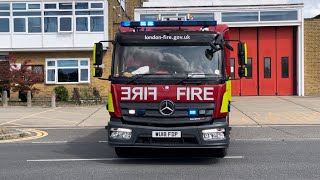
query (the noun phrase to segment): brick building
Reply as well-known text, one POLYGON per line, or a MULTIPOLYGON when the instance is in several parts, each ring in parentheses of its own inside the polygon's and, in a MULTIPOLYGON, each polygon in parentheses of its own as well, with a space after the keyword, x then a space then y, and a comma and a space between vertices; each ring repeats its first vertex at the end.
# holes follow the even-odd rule
MULTIPOLYGON (((91 73, 92 65, 92 48, 94 43, 103 40, 112 40, 116 30, 119 25, 121 20, 132 20, 134 8, 142 3, 141 0, 73 0, 58 0, 54 1, 50 0, 6 0, 0 2, 0 60, 4 61, 6 56, 10 54, 15 56, 20 64, 24 59, 32 60, 31 64, 37 66, 43 74, 44 78, 44 82, 35 85, 41 91, 34 97, 49 97, 54 88, 59 85, 64 85, 69 91, 71 95, 74 87, 81 88, 97 88, 102 96, 107 96, 109 85, 107 81, 102 81, 92 77, 91 73)), ((112 48, 111 44, 105 44, 105 48, 109 49, 104 58, 104 77, 107 77, 110 69, 110 63, 112 48)))
POLYGON ((320 16, 310 19, 305 19, 304 24, 304 42, 305 47, 304 52, 305 57, 304 59, 304 63, 305 85, 305 95, 320 95, 320 50, 319 52, 320 44, 320 16))

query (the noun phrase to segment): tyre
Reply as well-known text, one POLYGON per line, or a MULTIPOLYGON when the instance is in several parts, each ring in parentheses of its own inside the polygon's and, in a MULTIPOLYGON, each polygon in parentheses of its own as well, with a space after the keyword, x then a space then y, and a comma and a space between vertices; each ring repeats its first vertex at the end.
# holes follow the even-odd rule
POLYGON ((121 147, 115 147, 115 153, 116 153, 118 157, 122 157, 127 158, 125 157, 130 157, 131 152, 129 148, 121 147))

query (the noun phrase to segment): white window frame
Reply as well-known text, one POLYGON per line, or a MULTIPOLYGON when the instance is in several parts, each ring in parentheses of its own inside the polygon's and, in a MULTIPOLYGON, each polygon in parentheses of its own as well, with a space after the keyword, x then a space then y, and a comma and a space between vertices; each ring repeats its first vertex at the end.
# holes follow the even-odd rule
POLYGON ((73 16, 55 16, 58 17, 58 32, 61 33, 69 33, 73 32, 73 16), (60 24, 61 26, 60 19, 63 18, 70 18, 71 20, 71 25, 70 23, 71 27, 71 30, 69 31, 61 31, 60 28, 60 24))
POLYGON ((90 70, 90 58, 49 58, 45 60, 46 64, 45 65, 45 83, 48 84, 90 84, 91 75, 90 70), (78 70, 78 82, 58 82, 58 69, 75 69, 77 68, 78 70), (73 66, 69 67, 58 67, 58 61, 62 61, 63 60, 76 60, 78 61, 78 65, 77 67, 73 66), (87 69, 88 71, 88 81, 81 81, 81 70, 83 69, 87 69), (54 70, 55 72, 55 80, 53 81, 48 81, 47 77, 48 73, 47 74, 48 70, 54 70), (48 61, 53 61, 55 62, 55 66, 47 66, 48 61), (81 61, 87 61, 88 65, 86 66, 81 66, 81 61))

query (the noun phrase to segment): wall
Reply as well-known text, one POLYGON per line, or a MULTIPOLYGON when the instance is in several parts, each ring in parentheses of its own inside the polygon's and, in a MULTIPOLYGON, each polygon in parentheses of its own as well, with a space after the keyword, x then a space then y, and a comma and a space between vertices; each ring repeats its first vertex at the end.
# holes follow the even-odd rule
POLYGON ((305 19, 304 24, 304 43, 305 47, 304 51, 305 55, 304 61, 305 65, 304 67, 305 89, 305 94, 306 96, 311 95, 320 95, 320 50, 319 52, 320 44, 320 19, 305 19))
MULTIPOLYGON (((20 52, 10 53, 15 56, 17 60, 17 63, 21 63, 25 60, 31 60, 30 64, 45 65, 45 59, 48 58, 90 58, 91 66, 92 68, 92 52, 90 51, 71 51, 66 52, 20 52)), ((88 84, 68 85, 62 85, 64 86, 68 89, 69 93, 69 95, 72 95, 73 89, 73 88, 77 87, 78 88, 83 89, 91 87, 91 88, 96 87, 99 91, 101 96, 107 96, 110 84, 109 81, 106 81, 100 80, 96 78, 91 77, 90 82, 92 83, 88 84)), ((40 83, 35 85, 36 88, 40 89, 40 92, 37 94, 35 94, 35 97, 50 97, 51 94, 54 88, 60 85, 51 85, 43 83, 40 83)), ((106 55, 104 60, 106 68, 105 69, 106 71, 103 77, 106 77, 107 74, 110 74, 109 69, 110 71, 110 66, 106 58, 107 57, 106 55)), ((12 95, 14 96, 17 94, 15 93, 12 95)))

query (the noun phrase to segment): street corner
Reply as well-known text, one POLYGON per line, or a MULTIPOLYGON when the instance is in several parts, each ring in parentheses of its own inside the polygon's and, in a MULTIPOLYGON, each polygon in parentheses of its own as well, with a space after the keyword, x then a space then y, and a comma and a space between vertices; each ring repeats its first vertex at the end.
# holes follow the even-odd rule
POLYGON ((0 143, 10 143, 14 142, 25 141, 42 138, 47 136, 49 134, 46 132, 41 130, 33 129, 25 129, 9 128, 11 129, 7 129, 5 133, 1 134, 0 135, 0 143))

